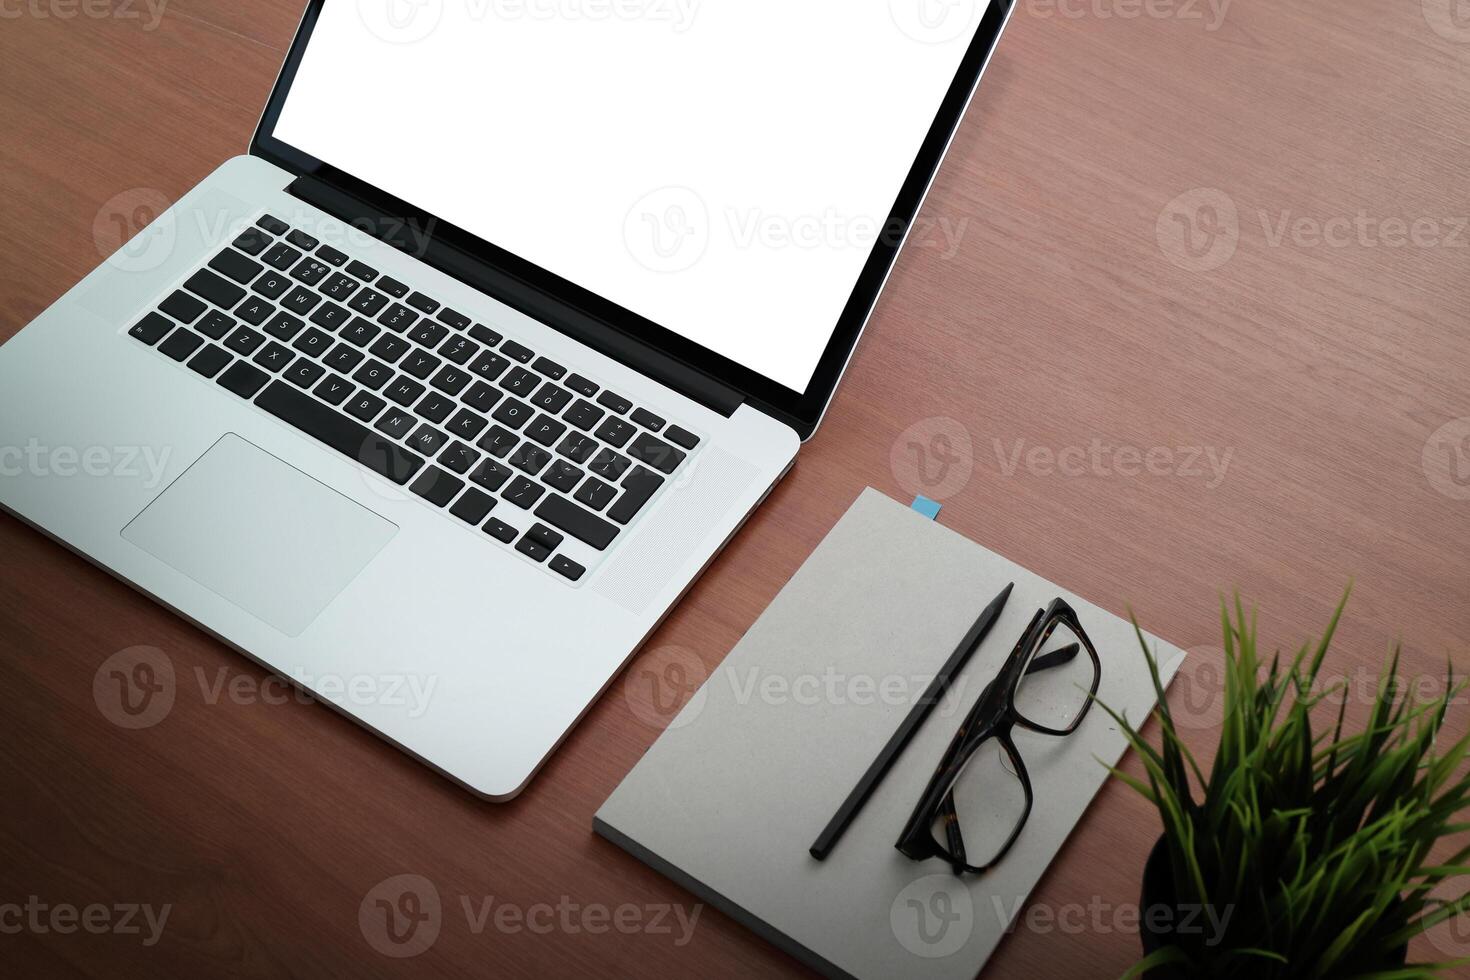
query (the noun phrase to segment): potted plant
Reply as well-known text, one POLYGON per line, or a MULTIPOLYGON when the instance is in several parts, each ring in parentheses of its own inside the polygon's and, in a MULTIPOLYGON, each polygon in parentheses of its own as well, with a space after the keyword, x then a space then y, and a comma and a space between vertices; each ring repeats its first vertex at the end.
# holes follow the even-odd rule
POLYGON ((1258 657, 1255 623, 1239 602, 1222 608, 1225 665, 1224 714, 1218 748, 1207 775, 1175 729, 1156 661, 1144 645, 1159 703, 1160 745, 1151 745, 1123 716, 1110 712, 1144 763, 1142 780, 1113 768, 1115 774, 1158 808, 1164 831, 1146 867, 1141 915, 1145 955, 1128 977, 1374 978, 1381 980, 1431 976, 1469 962, 1406 965, 1408 943, 1417 933, 1470 908, 1470 893, 1447 903, 1432 894, 1446 882, 1470 873, 1470 846, 1442 858, 1435 846, 1470 827, 1458 820, 1470 804, 1470 776, 1464 772, 1470 737, 1439 745, 1445 713, 1465 687, 1448 675, 1443 690, 1430 700, 1413 696, 1400 681, 1398 650, 1381 675, 1362 729, 1348 731, 1346 682, 1322 685, 1322 668, 1347 598, 1345 594, 1320 642, 1284 660, 1278 652, 1267 665, 1258 657))

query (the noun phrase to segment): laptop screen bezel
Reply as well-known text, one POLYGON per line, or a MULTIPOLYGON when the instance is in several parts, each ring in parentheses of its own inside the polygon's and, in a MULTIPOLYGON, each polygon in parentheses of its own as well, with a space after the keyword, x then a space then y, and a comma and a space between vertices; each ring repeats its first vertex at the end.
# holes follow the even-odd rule
POLYGON ((433 237, 537 291, 542 296, 680 362, 734 390, 754 406, 790 424, 804 439, 811 436, 829 403, 987 63, 1010 12, 1013 0, 993 0, 987 5, 980 24, 891 209, 884 231, 868 258, 805 391, 798 392, 522 258, 274 137, 274 131, 323 5, 329 0, 310 0, 251 141, 249 152, 299 176, 308 176, 349 193, 382 212, 410 219, 420 228, 433 228, 433 237))

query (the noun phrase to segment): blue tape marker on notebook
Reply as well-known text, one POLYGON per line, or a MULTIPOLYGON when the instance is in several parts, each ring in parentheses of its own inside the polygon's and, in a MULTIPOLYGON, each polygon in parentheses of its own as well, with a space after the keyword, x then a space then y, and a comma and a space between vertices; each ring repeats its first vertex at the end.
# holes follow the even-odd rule
POLYGON ((919 494, 914 500, 911 506, 912 509, 931 520, 936 520, 942 508, 941 504, 919 494))

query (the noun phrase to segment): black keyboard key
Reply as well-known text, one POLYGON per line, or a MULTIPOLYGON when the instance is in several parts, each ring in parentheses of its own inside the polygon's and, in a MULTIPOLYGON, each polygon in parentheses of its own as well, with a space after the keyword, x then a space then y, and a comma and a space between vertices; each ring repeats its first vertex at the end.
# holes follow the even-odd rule
POLYGON ((595 453, 599 449, 599 444, 589 436, 574 432, 568 435, 557 448, 558 452, 579 463, 585 464, 595 453))
POLYGON ((503 458, 519 443, 519 436, 499 426, 493 426, 477 444, 492 455, 498 458, 503 458))
POLYGON ((645 467, 640 466, 633 469, 627 476, 623 483, 623 493, 608 512, 608 517, 615 522, 625 525, 635 517, 664 483, 664 478, 645 467))
POLYGON ((278 236, 285 234, 290 231, 289 226, 273 216, 266 214, 257 219, 256 225, 270 233, 271 235, 278 236))
POLYGON ((425 386, 400 374, 387 389, 385 393, 390 400, 402 406, 407 407, 414 403, 426 390, 425 386))
POLYGON ((311 322, 330 330, 338 330, 352 319, 352 315, 343 307, 331 302, 326 302, 310 317, 311 322))
POLYGON ((314 393, 325 401, 332 405, 341 405, 352 393, 355 387, 345 379, 335 374, 330 374, 314 389, 314 393))
POLYGON ((370 353, 384 361, 391 364, 395 363, 407 353, 411 348, 410 344, 402 338, 389 334, 383 334, 369 349, 370 353))
POLYGON ((305 325, 304 321, 284 311, 280 311, 263 325, 264 332, 279 340, 288 342, 297 335, 305 325))
POLYGON ((359 350, 344 343, 338 343, 329 354, 323 358, 324 362, 329 368, 344 374, 349 373, 363 361, 365 355, 359 350))
POLYGON ((512 429, 519 429, 529 421, 532 415, 532 409, 523 402, 513 398, 507 398, 493 413, 492 418, 512 429))
POLYGON ((579 399, 562 417, 568 422, 575 427, 584 431, 591 431, 596 424, 604 417, 605 411, 601 408, 584 399, 579 399))
POLYGON ((243 361, 237 361, 216 379, 218 384, 240 397, 251 398, 268 382, 269 374, 243 361))
POLYGON ((252 291, 264 296, 269 299, 276 300, 293 285, 291 280, 283 274, 275 271, 269 271, 259 277, 251 287, 252 291))
POLYGON ((666 420, 643 408, 636 408, 630 416, 633 422, 650 430, 656 432, 660 431, 666 423, 666 420))
POLYGON ((346 409, 349 414, 363 422, 370 423, 381 413, 386 406, 386 402, 376 396, 361 390, 346 403, 346 409))
POLYGON ((394 332, 401 333, 418 321, 419 316, 400 304, 395 303, 388 307, 378 318, 378 322, 394 332))
POLYGON ((187 364, 190 369, 207 378, 212 378, 220 372, 232 359, 226 351, 216 345, 208 344, 187 364))
POLYGON ((322 259, 332 265, 339 267, 345 264, 348 260, 348 256, 337 249, 329 245, 323 244, 317 249, 316 254, 322 259))
POLYGON ((514 467, 530 475, 535 475, 541 471, 552 458, 550 453, 528 442, 524 442, 508 457, 508 462, 514 467))
POLYGON ((609 416, 595 431, 597 437, 615 447, 622 448, 637 430, 631 424, 621 419, 609 416))
POLYGON ((399 366, 403 371, 420 380, 425 380, 443 363, 440 359, 433 355, 418 349, 410 353, 399 366))
POLYGON ((383 387, 393 375, 392 369, 378 361, 369 358, 353 375, 353 380, 368 389, 376 391, 383 387))
POLYGON ((459 330, 464 330, 470 326, 472 322, 471 318, 447 307, 440 310, 436 317, 439 321, 459 330))
POLYGON ((437 455, 448 442, 448 437, 443 433, 429 425, 421 425, 413 434, 409 441, 410 445, 422 452, 427 456, 437 455))
POLYGON ((524 510, 529 510, 545 493, 545 488, 539 484, 525 477, 516 477, 505 489, 501 494, 503 498, 524 510))
POLYGON ((432 422, 437 423, 442 422, 452 414, 456 407, 455 401, 450 397, 438 392, 431 391, 415 406, 415 411, 432 422))
POLYGON ((186 328, 180 327, 162 343, 158 345, 158 350, 175 361, 181 362, 194 353, 203 343, 203 339, 196 334, 186 328))
POLYGON ((439 455, 439 462, 452 471, 461 475, 467 474, 480 459, 480 454, 463 443, 455 440, 439 455))
POLYGON ((263 335, 247 327, 241 326, 225 340, 225 346, 233 352, 242 356, 250 356, 267 340, 263 335))
POLYGON ((533 369, 546 376, 554 380, 560 380, 566 373, 566 369, 560 365, 545 357, 539 357, 532 365, 533 369))
POLYGON ((435 375, 431 382, 432 386, 451 395, 458 395, 469 384, 471 377, 466 371, 452 366, 446 365, 435 375))
POLYGON ((262 298, 252 296, 245 299, 234 311, 235 315, 252 326, 260 326, 276 312, 276 308, 269 302, 262 298))
POLYGON ((447 337, 449 332, 447 327, 424 318, 415 326, 408 331, 408 336, 417 343, 431 350, 435 348, 447 337))
POLYGON ((601 511, 616 497, 617 492, 614 487, 595 477, 589 477, 581 486, 574 495, 576 500, 595 511, 601 511))
POLYGON ((495 346, 503 340, 503 335, 486 325, 477 323, 470 328, 469 333, 472 338, 486 345, 495 346))
POLYGON ((489 514, 496 504, 494 498, 475 488, 469 488, 450 510, 451 515, 469 524, 477 526, 481 524, 489 514))
POLYGON ((300 388, 308 391, 325 373, 325 369, 311 360, 304 358, 299 358, 283 373, 286 379, 300 388))
POLYGON ((528 535, 522 537, 515 547, 517 551, 539 563, 545 562, 551 556, 551 551, 538 543, 528 535))
POLYGON ((260 407, 327 445, 338 452, 361 463, 393 482, 403 486, 424 464, 421 458, 399 447, 361 424, 326 406, 281 381, 275 381, 256 402, 260 407))
POLYGON ((281 300, 282 305, 293 313, 304 316, 308 314, 322 302, 322 296, 301 286, 297 286, 281 300))
POLYGON ((626 414, 632 407, 632 403, 627 399, 609 390, 602 393, 597 399, 599 404, 617 414, 626 414))
POLYGON ((370 266, 358 260, 351 260, 346 267, 346 271, 355 277, 366 282, 371 282, 377 278, 378 274, 377 270, 370 266))
POLYGON ((599 390, 599 385, 582 376, 574 373, 567 378, 566 385, 574 391, 588 398, 595 396, 599 390))
POLYGON ((195 325, 195 329, 214 340, 220 340, 237 326, 237 321, 217 310, 209 310, 203 318, 195 325))
POLYGON ((493 492, 498 491, 514 474, 507 466, 492 459, 487 459, 471 473, 470 478, 475 483, 493 492))
POLYGON ((649 465, 665 474, 672 474, 686 457, 685 453, 648 433, 640 433, 625 450, 629 456, 638 461, 649 465))
POLYGON ((460 409, 446 426, 450 432, 462 439, 475 440, 488 424, 487 420, 481 416, 466 409, 460 409))
POLYGON ((512 340, 506 340, 501 347, 502 352, 507 356, 522 363, 528 363, 534 359, 535 355, 533 351, 512 340))
POLYGON ((496 518, 492 518, 484 525, 484 531, 501 542, 508 544, 515 540, 518 533, 514 527, 496 518))
POLYGON ((565 424, 543 414, 536 417, 525 431, 527 437, 544 446, 550 447, 568 430, 565 424))
POLYGON ((293 348, 308 356, 321 357, 330 348, 333 342, 332 336, 314 327, 308 329, 292 344, 293 348))
POLYGON ((287 241, 294 245, 307 251, 314 249, 319 243, 317 239, 301 230, 293 230, 287 236, 287 241))
POLYGON ((484 382, 477 382, 460 398, 468 405, 481 413, 489 413, 503 396, 500 392, 484 382))
POLYGON ((314 286, 331 273, 331 267, 321 262, 311 258, 305 258, 290 273, 291 277, 309 286, 314 286))
POLYGON ((584 475, 580 469, 570 462, 563 460, 556 460, 543 473, 541 479, 554 490, 569 494, 578 486, 584 475))
POLYGON ((334 274, 322 283, 320 288, 326 295, 339 302, 347 302, 358 289, 359 283, 354 279, 341 272, 334 274))
POLYGON ((526 533, 525 537, 535 542, 548 550, 553 550, 561 545, 565 539, 562 535, 542 524, 534 524, 526 533))
POLYGON ((198 299, 181 291, 176 291, 160 304, 160 309, 174 319, 186 324, 191 323, 206 311, 206 305, 198 299))
POLYGON ((265 368, 272 373, 280 373, 295 359, 295 355, 286 347, 274 341, 269 343, 252 358, 253 362, 265 368))
POLYGON ((463 481, 434 466, 430 466, 423 471, 411 486, 412 492, 439 507, 446 507, 464 487, 463 481))
POLYGON ((531 399, 533 405, 553 415, 559 413, 571 400, 574 395, 552 382, 545 382, 531 399))
POLYGON ((552 494, 535 510, 535 516, 556 528, 567 533, 600 551, 605 550, 618 534, 620 529, 564 497, 552 494))
POLYGON ((210 268, 242 285, 250 283, 262 272, 264 266, 234 249, 225 249, 208 263, 210 268))
POLYGON ((499 377, 511 365, 508 360, 486 349, 476 358, 470 366, 470 370, 477 375, 487 380, 492 381, 499 377))
POLYGON ((617 482, 632 464, 628 458, 610 449, 604 448, 590 462, 589 467, 593 472, 611 482, 617 482))
POLYGON ((452 362, 459 365, 465 365, 480 350, 479 345, 462 336, 452 335, 439 347, 439 353, 452 362))
POLYGON ((262 258, 266 264, 279 271, 286 271, 302 256, 301 252, 283 242, 279 242, 268 250, 262 258))
POLYGON ((668 440, 688 450, 692 450, 696 448, 700 440, 698 436, 679 426, 673 424, 665 434, 668 440))
POLYGON ((272 239, 270 235, 262 233, 260 229, 250 228, 241 233, 232 243, 235 248, 251 256, 258 256, 271 243, 272 239))
POLYGON ((415 309, 425 314, 432 315, 439 309, 440 305, 437 301, 420 292, 415 291, 407 298, 407 303, 415 309))
POLYGON ((149 313, 129 331, 129 335, 151 346, 156 344, 174 328, 173 322, 157 313, 149 313))
POLYGON ((399 409, 394 409, 384 413, 375 426, 376 429, 396 439, 404 439, 418 423, 414 416, 407 412, 399 409))
POLYGON ((408 286, 390 277, 384 276, 377 284, 378 288, 396 298, 402 298, 408 294, 410 290, 408 286))
POLYGON ((541 383, 540 379, 537 375, 522 367, 515 367, 500 381, 500 386, 511 393, 523 398, 529 398, 541 383))
MULTIPOLYGON (((365 347, 382 332, 382 328, 368 320, 360 317, 353 317, 339 333, 342 339, 359 347, 365 347)), ((313 322, 318 322, 317 318, 313 317, 313 322)))
POLYGON ((573 582, 579 581, 586 571, 584 567, 563 555, 556 555, 549 564, 552 570, 573 582))
POLYGON ((364 287, 348 302, 348 306, 356 312, 368 317, 376 317, 388 303, 388 297, 384 294, 373 289, 364 287))

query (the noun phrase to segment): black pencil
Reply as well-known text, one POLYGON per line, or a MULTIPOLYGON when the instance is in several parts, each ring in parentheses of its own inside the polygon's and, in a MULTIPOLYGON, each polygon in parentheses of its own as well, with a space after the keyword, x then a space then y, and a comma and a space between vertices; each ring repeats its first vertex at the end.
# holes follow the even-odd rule
POLYGON ((1013 588, 1012 582, 986 607, 931 683, 918 703, 914 706, 809 850, 816 860, 825 859, 931 711, 952 685, 953 680, 985 638, 1004 608, 1013 588))

